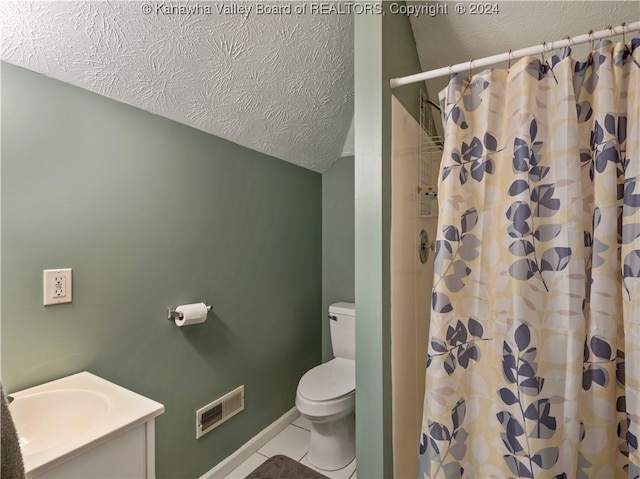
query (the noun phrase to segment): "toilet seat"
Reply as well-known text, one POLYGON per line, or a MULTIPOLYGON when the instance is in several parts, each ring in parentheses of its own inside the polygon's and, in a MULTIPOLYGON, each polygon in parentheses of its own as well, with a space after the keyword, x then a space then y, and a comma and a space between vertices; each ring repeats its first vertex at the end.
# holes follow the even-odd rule
POLYGON ((298 386, 298 393, 303 397, 313 402, 333 401, 353 394, 355 390, 355 361, 349 359, 339 358, 334 358, 328 362, 315 367, 305 373, 301 379, 298 386))

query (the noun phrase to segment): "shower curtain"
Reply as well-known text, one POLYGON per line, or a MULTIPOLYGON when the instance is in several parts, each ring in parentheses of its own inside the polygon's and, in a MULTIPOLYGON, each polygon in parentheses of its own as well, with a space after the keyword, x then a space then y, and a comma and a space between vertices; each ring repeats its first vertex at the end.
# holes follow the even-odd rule
POLYGON ((509 70, 484 71, 470 79, 455 74, 441 94, 445 123, 445 144, 439 182, 439 218, 418 478, 637 478, 640 474, 640 254, 640 38, 625 44, 600 41, 584 63, 571 59, 569 47, 558 52, 547 63, 533 57, 523 58, 509 70))

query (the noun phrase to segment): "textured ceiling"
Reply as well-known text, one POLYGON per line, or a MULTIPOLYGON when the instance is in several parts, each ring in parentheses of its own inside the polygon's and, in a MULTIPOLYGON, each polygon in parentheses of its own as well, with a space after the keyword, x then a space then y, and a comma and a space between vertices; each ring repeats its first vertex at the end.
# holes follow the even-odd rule
MULTIPOLYGON (((325 171, 341 154, 353 154, 353 16, 310 13, 309 2, 259 2, 263 5, 307 5, 307 13, 259 14, 257 1, 116 1, 0 0, 1 59, 172 119, 286 161, 320 172, 325 171), (221 11, 224 5, 233 10, 221 11)), ((640 19, 640 4, 636 1, 503 1, 497 2, 499 13, 490 15, 455 14, 453 2, 428 2, 430 6, 448 5, 448 14, 411 16, 411 23, 423 71, 574 35, 640 19)), ((426 83, 432 99, 446 84, 445 76, 426 83)), ((586 55, 586 46, 576 47, 575 56, 586 55)), ((426 2, 408 1, 408 5, 422 5, 426 2)))
MULTIPOLYGON (((460 15, 454 12, 454 2, 449 2, 449 14, 432 17, 425 15, 410 18, 421 64, 424 71, 506 52, 510 49, 515 50, 572 36, 582 35, 591 30, 604 30, 608 25, 617 26, 624 22, 628 24, 640 20, 640 4, 637 0, 629 1, 503 1, 489 2, 489 6, 498 5, 497 13, 478 15, 467 13, 460 15)), ((439 91, 446 86, 447 76, 426 82, 430 98, 437 99, 439 91)), ((588 45, 580 45, 573 48, 573 58, 584 58, 588 53, 588 45)), ((407 4, 421 4, 425 2, 408 1, 407 4)), ((463 2, 468 6, 470 2, 463 2)))
POLYGON ((348 15, 331 15, 257 12, 257 3, 249 2, 69 1, 21 1, 5 0, 0 2, 1 59, 180 122, 267 154, 318 172, 324 171, 341 155, 353 114, 353 18, 348 15), (252 12, 240 11, 250 7, 252 12))

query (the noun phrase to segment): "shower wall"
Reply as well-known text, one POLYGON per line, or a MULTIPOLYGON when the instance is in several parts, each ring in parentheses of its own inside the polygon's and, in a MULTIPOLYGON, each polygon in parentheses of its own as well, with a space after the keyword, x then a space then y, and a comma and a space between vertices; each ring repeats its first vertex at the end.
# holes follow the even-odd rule
POLYGON ((392 102, 392 168, 391 280, 392 386, 394 477, 398 479, 416 478, 423 403, 430 306, 429 302, 433 278, 433 254, 431 250, 427 262, 422 265, 418 253, 418 239, 421 230, 425 228, 432 242, 436 239, 437 218, 423 218, 418 216, 418 204, 420 125, 394 96, 392 102))

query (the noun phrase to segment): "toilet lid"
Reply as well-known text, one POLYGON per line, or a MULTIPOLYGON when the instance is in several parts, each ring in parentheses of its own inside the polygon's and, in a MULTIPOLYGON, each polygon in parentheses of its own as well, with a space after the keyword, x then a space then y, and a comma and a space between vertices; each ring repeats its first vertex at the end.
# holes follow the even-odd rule
POLYGON ((336 399, 351 393, 355 390, 355 361, 342 358, 335 358, 328 362, 315 367, 304 374, 300 381, 298 389, 303 396, 311 400, 320 401, 336 399))

